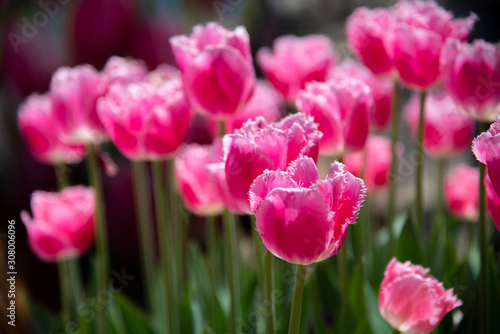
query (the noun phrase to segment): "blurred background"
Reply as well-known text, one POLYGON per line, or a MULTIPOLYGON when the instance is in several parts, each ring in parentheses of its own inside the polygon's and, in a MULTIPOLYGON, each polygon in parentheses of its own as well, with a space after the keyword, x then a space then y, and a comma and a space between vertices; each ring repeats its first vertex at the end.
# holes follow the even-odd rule
MULTIPOLYGON (((195 24, 210 21, 218 21, 228 27, 244 25, 249 32, 253 55, 261 46, 271 46, 274 39, 280 35, 291 34, 301 36, 309 34, 326 34, 334 41, 336 51, 342 58, 350 56, 345 40, 344 26, 347 16, 358 6, 378 7, 391 5, 396 1, 326 0, 145 0, 0 0, 0 126, 0 292, 0 315, 4 318, 5 289, 6 233, 7 220, 16 219, 17 272, 17 291, 57 311, 59 307, 57 265, 44 263, 35 257, 27 246, 25 229, 19 217, 20 211, 29 209, 30 194, 35 190, 56 191, 56 180, 52 167, 35 162, 20 135, 17 124, 17 108, 30 93, 47 91, 52 73, 59 67, 88 63, 100 70, 111 55, 127 56, 142 59, 151 70, 163 63, 175 65, 168 38, 174 35, 188 33, 195 24)), ((140 270, 131 180, 128 162, 109 144, 104 150, 111 152, 119 171, 114 177, 104 176, 105 192, 113 268, 126 267, 127 274, 138 276, 123 291, 138 303, 143 304, 140 277, 140 270)), ((438 2, 457 16, 466 16, 471 10, 480 16, 470 39, 482 38, 495 43, 500 37, 500 2, 496 0, 450 0, 438 2)), ((22 305, 18 305, 18 333, 31 332, 29 319, 22 305)), ((72 166, 71 178, 74 184, 87 183, 84 164, 72 166)), ((193 129, 191 141, 210 142, 209 133, 198 127, 193 129)), ((201 222, 191 216, 190 237, 195 238, 200 234, 201 222)), ((87 255, 82 262, 87 271, 91 264, 87 255)), ((409 140, 406 129, 401 129, 403 139, 409 140)), ((256 66, 257 76, 263 76, 256 66)))

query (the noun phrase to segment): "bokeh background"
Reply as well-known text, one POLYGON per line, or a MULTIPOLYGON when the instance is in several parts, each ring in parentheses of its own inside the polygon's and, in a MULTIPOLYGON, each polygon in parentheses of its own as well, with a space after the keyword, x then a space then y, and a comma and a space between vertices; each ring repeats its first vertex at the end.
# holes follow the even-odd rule
MULTIPOLYGON (((60 308, 57 265, 43 263, 33 255, 27 246, 25 229, 19 217, 20 211, 29 209, 30 194, 35 190, 56 191, 56 180, 52 167, 40 164, 33 159, 20 136, 17 124, 17 108, 30 93, 47 91, 52 73, 59 67, 88 63, 100 70, 111 55, 128 56, 143 60, 151 70, 163 63, 175 65, 168 40, 173 35, 190 32, 192 26, 200 22, 217 21, 228 27, 244 24, 250 35, 253 55, 261 46, 271 46, 275 37, 286 34, 304 35, 321 33, 328 35, 334 42, 337 53, 343 58, 350 56, 345 40, 344 27, 346 18, 358 6, 374 7, 391 5, 396 1, 324 0, 142 0, 0 0, 0 126, 0 316, 4 319, 5 290, 6 232, 7 220, 16 219, 17 260, 17 325, 13 333, 32 333, 29 317, 21 302, 20 294, 24 294, 56 311, 60 308)), ((119 170, 115 176, 104 176, 105 192, 113 269, 126 267, 126 273, 137 276, 123 291, 139 304, 143 303, 134 209, 129 163, 108 143, 105 150, 110 152, 119 170)), ((474 11, 480 18, 471 35, 471 39, 481 38, 496 43, 500 38, 500 0, 450 0, 438 2, 459 17, 474 11)), ((189 140, 203 143, 211 141, 210 134, 199 124, 192 129, 189 140)), ((72 167, 71 175, 73 183, 87 183, 84 163, 72 167)), ((203 223, 190 216, 189 237, 194 239, 202 235, 203 223)), ((89 270, 91 263, 88 256, 83 261, 84 270, 89 270)), ((403 128, 401 132, 403 140, 409 141, 407 131, 403 128)), ((257 76, 262 76, 256 66, 257 76)))

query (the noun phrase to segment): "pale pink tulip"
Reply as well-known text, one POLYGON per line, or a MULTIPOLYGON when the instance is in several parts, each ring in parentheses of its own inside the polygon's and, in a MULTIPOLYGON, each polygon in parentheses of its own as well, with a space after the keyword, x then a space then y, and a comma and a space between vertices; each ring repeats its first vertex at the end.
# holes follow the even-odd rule
POLYGON ((402 333, 421 334, 428 334, 438 325, 446 314, 455 308, 461 306, 462 302, 454 294, 452 289, 445 290, 442 283, 432 276, 428 275, 430 270, 419 265, 413 265, 408 261, 402 263, 393 258, 387 266, 384 274, 384 278, 381 284, 379 295, 379 310, 383 318, 394 328, 402 333))
POLYGON ((191 109, 185 97, 181 81, 179 77, 171 79, 159 87, 147 82, 135 83, 128 85, 113 85, 107 95, 99 101, 98 108, 99 115, 110 137, 119 150, 128 158, 132 160, 153 160, 164 159, 174 155, 186 137, 192 115, 191 109))
POLYGON ((85 146, 81 145, 72 145, 64 143, 60 140, 60 136, 53 124, 53 117, 52 102, 49 95, 39 95, 33 94, 20 106, 18 117, 18 122, 19 128, 30 151, 37 160, 43 163, 55 165, 63 163, 78 163, 85 157, 85 146))
POLYGON ((480 162, 487 165, 489 178, 490 178, 492 185, 498 195, 500 195, 500 121, 497 121, 491 125, 489 130, 480 134, 473 142, 472 149, 475 156, 480 162))
MULTIPOLYGON (((439 92, 433 92, 428 95, 425 101, 424 128, 424 137, 423 148, 426 154, 435 157, 447 157, 459 154, 470 147, 474 129, 474 121, 460 113, 459 108, 448 94, 443 91, 439 92)), ((405 107, 405 115, 408 126, 413 137, 416 137, 418 128, 420 109, 420 101, 419 96, 415 94, 411 98, 405 107)))
POLYGON ((299 90, 303 89, 306 83, 312 81, 325 81, 328 73, 332 67, 336 64, 338 58, 333 49, 332 43, 326 36, 318 35, 311 35, 303 37, 299 37, 289 35, 278 38, 275 42, 272 51, 268 48, 263 48, 258 51, 257 58, 258 62, 266 77, 283 96, 288 101, 293 103, 299 90))
POLYGON ((444 198, 449 211, 452 215, 458 219, 473 222, 477 221, 479 209, 479 169, 475 167, 471 167, 464 164, 459 164, 455 169, 452 175, 450 175, 445 178, 444 191, 444 198))
POLYGON ((250 201, 252 210, 256 217, 256 228, 266 248, 274 255, 290 263, 305 265, 324 260, 336 254, 344 243, 349 225, 354 223, 365 196, 366 191, 363 181, 346 171, 343 164, 337 162, 333 163, 325 180, 318 180, 318 172, 314 160, 308 157, 302 157, 293 162, 286 171, 275 171, 267 170, 254 181, 250 190, 250 201))
POLYGON ((140 82, 144 80, 148 73, 146 66, 140 61, 129 58, 125 58, 114 56, 109 58, 103 70, 102 75, 104 84, 108 91, 112 84, 128 84, 134 82, 140 82))
POLYGON ((495 224, 498 230, 500 231, 500 197, 494 190, 489 177, 490 176, 486 175, 484 181, 487 197, 487 203, 488 209, 495 224))
POLYGON ((448 42, 443 51, 441 57, 441 66, 443 73, 443 80, 446 87, 450 94, 463 109, 464 113, 480 121, 486 121, 490 122, 495 120, 500 112, 500 47, 486 42, 482 40, 476 40, 472 44, 462 43, 456 39, 448 42))
POLYGON ((89 249, 94 239, 95 194, 93 189, 81 186, 67 187, 59 193, 52 193, 40 191, 35 191, 31 198, 32 219, 26 210, 21 212, 21 218, 26 226, 28 237, 28 242, 33 252, 42 260, 48 262, 53 262, 64 259, 79 257, 89 249))
POLYGON ((364 150, 347 154, 344 158, 344 163, 348 171, 352 173, 354 176, 362 178, 364 180, 368 190, 369 191, 386 188, 389 185, 390 167, 392 159, 391 147, 391 143, 389 139, 385 137, 373 135, 370 135, 367 140, 364 150))
POLYGON ((238 27, 233 31, 229 31, 217 23, 211 22, 204 26, 198 25, 193 28, 193 33, 189 37, 182 35, 172 37, 170 41, 177 64, 181 72, 187 95, 190 102, 196 110, 208 116, 221 120, 229 119, 240 112, 251 96, 255 85, 255 76, 250 49, 248 34, 244 27, 238 27))

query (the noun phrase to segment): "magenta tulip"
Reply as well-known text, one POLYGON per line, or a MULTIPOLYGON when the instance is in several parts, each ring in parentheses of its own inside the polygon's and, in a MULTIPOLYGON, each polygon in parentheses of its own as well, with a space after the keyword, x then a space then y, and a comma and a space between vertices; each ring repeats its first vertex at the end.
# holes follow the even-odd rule
POLYGON ((484 181, 487 197, 487 203, 488 209, 497 228, 500 232, 500 197, 494 190, 489 177, 490 176, 486 175, 484 181))
POLYGON ((442 283, 432 276, 428 275, 430 270, 419 265, 412 265, 409 261, 402 263, 393 258, 387 266, 384 274, 384 278, 381 284, 379 295, 379 310, 383 318, 394 328, 402 333, 423 334, 428 334, 437 326, 446 314, 463 303, 453 294, 453 289, 445 290, 442 283))
POLYGON ((43 163, 55 165, 63 163, 76 163, 81 161, 85 155, 85 146, 81 145, 73 145, 67 144, 60 140, 60 135, 54 127, 53 120, 53 115, 52 102, 49 95, 39 95, 33 94, 20 107, 18 117, 18 125, 29 149, 35 158, 39 161, 43 163))
POLYGON ((244 27, 238 27, 233 31, 229 31, 217 23, 211 22, 204 26, 198 25, 193 28, 193 33, 189 37, 182 35, 172 37, 170 41, 177 64, 181 72, 187 95, 194 108, 205 115, 221 120, 229 119, 242 109, 251 96, 255 85, 255 75, 253 67, 248 34, 244 27))
POLYGON ((441 57, 441 66, 443 73, 443 80, 446 87, 450 94, 463 109, 464 113, 478 120, 491 122, 495 120, 500 112, 500 47, 481 40, 476 40, 472 44, 462 43, 457 40, 452 40, 444 47, 441 57))
POLYGON ((274 255, 290 263, 305 265, 324 260, 336 254, 344 243, 349 225, 354 223, 365 196, 366 191, 363 181, 348 173, 341 163, 335 162, 331 167, 325 180, 318 180, 318 173, 314 160, 308 157, 302 157, 293 162, 286 171, 275 171, 267 170, 254 181, 250 190, 250 199, 252 211, 256 217, 256 227, 264 245, 274 255))
POLYGON ((480 134, 473 142, 472 149, 476 157, 481 163, 486 164, 489 178, 494 189, 499 196, 500 194, 500 123, 498 120, 491 125, 489 130, 480 134))
POLYGON ((95 194, 93 189, 81 186, 73 186, 65 189, 58 193, 51 193, 40 191, 36 191, 32 194, 31 203, 33 218, 25 211, 21 212, 21 217, 26 227, 28 235, 28 242, 33 252, 42 260, 48 262, 54 262, 58 260, 78 257, 85 253, 93 243, 94 233, 95 194))
MULTIPOLYGON (((470 148, 471 141, 474 129, 474 121, 460 113, 459 108, 450 96, 444 92, 433 92, 427 95, 425 102, 424 127, 424 135, 423 148, 426 154, 435 157, 447 157, 459 154, 465 150, 470 148)), ((414 138, 417 134, 420 110, 420 100, 418 95, 413 95, 405 107, 405 114, 409 129, 414 138)))
POLYGON ((318 35, 313 35, 302 37, 288 35, 279 38, 274 42, 273 51, 267 48, 263 48, 258 51, 257 58, 258 62, 266 77, 288 102, 293 102, 295 99, 299 90, 304 89, 307 82, 314 81, 322 82, 326 80, 327 75, 330 70, 336 63, 338 58, 333 49, 332 43, 326 36, 318 35))
POLYGON ((449 211, 452 215, 458 219, 471 222, 476 222, 478 218, 479 206, 479 169, 475 167, 471 167, 464 164, 459 164, 455 169, 452 175, 446 177, 444 187, 444 198, 449 211))

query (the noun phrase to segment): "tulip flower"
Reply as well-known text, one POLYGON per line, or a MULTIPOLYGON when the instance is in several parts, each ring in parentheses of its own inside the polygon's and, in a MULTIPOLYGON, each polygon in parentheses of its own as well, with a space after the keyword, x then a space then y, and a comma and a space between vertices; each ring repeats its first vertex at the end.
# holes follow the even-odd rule
POLYGON ((198 25, 193 28, 193 32, 190 37, 182 35, 172 37, 170 41, 177 64, 181 72, 187 95, 190 102, 197 111, 218 120, 225 120, 231 118, 242 109, 251 96, 255 85, 255 76, 250 49, 248 34, 244 27, 238 27, 233 31, 229 31, 217 23, 211 22, 204 26, 198 25))
POLYGON ((341 156, 347 151, 361 149, 365 144, 369 130, 369 115, 373 106, 373 101, 369 87, 359 80, 345 76, 340 76, 325 83, 313 82, 307 84, 305 90, 300 91, 296 102, 298 110, 313 117, 315 122, 319 124, 319 129, 323 134, 320 145, 320 153, 326 155, 341 156))
POLYGON ((219 180, 226 183, 233 204, 228 204, 229 208, 238 213, 251 213, 250 206, 248 199, 248 192, 254 179, 267 169, 272 170, 286 170, 289 164, 300 156, 309 156, 316 162, 318 155, 319 143, 321 135, 311 117, 307 117, 302 112, 289 116, 276 123, 267 123, 261 116, 255 121, 248 122, 233 134, 225 135, 223 139, 225 180, 219 173, 219 180))
POLYGON ((385 137, 373 135, 370 135, 367 140, 365 147, 366 152, 360 151, 347 154, 344 158, 344 163, 347 170, 355 176, 363 179, 369 191, 386 188, 389 184, 390 178, 390 166, 392 158, 391 149, 391 143, 389 139, 385 137))
POLYGON ((103 81, 107 89, 109 90, 110 86, 116 83, 122 84, 126 84, 134 82, 138 82, 143 81, 148 74, 146 66, 140 61, 132 59, 114 56, 109 58, 104 68, 102 73, 103 81))
POLYGON ((448 42, 443 50, 441 57, 441 66, 443 74, 443 79, 445 87, 450 94, 461 107, 464 113, 480 121, 490 122, 496 119, 500 111, 500 49, 499 47, 481 40, 476 40, 471 44, 461 43, 457 40, 453 40, 448 42))
POLYGON ((184 94, 181 80, 177 76, 159 87, 147 82, 135 83, 126 86, 122 85, 113 85, 107 95, 99 101, 98 108, 99 116, 113 142, 126 157, 132 160, 155 160, 164 159, 171 156, 175 153, 186 138, 192 113, 184 94))
POLYGON ((81 186, 66 187, 60 193, 52 193, 40 191, 36 191, 32 194, 31 203, 33 218, 25 211, 21 211, 21 218, 26 226, 29 244, 34 253, 43 261, 49 262, 78 257, 85 253, 90 247, 94 239, 95 194, 93 189, 81 186))
POLYGON ((487 175, 484 180, 485 188, 486 188, 487 200, 487 205, 493 220, 497 228, 500 232, 500 197, 494 190, 490 180, 489 176, 487 175))
POLYGON ((479 161, 487 166, 488 174, 492 185, 497 194, 500 195, 500 123, 497 119, 497 122, 493 123, 488 131, 482 133, 473 141, 472 148, 474 154, 479 161))
POLYGON ((334 68, 330 73, 329 79, 335 80, 335 76, 348 76, 360 80, 369 87, 373 98, 373 108, 371 109, 370 120, 371 126, 378 131, 383 131, 388 125, 390 120, 391 108, 393 97, 393 85, 390 80, 378 78, 367 68, 361 64, 351 60, 344 60, 342 64, 334 68))
POLYGON ((409 261, 402 263, 393 258, 388 264, 384 273, 384 278, 381 284, 379 295, 379 310, 383 318, 394 328, 402 333, 411 333, 428 334, 437 326, 446 314, 463 303, 453 294, 453 289, 445 290, 442 283, 432 276, 428 276, 430 269, 417 265, 412 265, 409 261))
POLYGON ((459 164, 455 169, 452 175, 445 177, 444 194, 444 198, 447 206, 451 214, 455 217, 459 219, 471 222, 477 221, 479 209, 479 169, 475 167, 471 167, 464 164, 459 164))
MULTIPOLYGON (((460 154, 465 150, 470 148, 471 141, 474 129, 474 121, 460 113, 459 108, 448 94, 444 92, 433 92, 427 95, 425 102, 424 127, 424 133, 423 148, 426 154, 437 158, 460 154)), ((405 107, 406 120, 412 136, 416 138, 418 126, 420 109, 420 100, 418 95, 413 95, 405 107)))
POLYGON ((263 48, 258 51, 257 58, 259 64, 263 71, 265 76, 282 95, 288 102, 293 102, 295 99, 299 90, 304 89, 307 82, 314 81, 322 82, 326 80, 327 75, 330 70, 336 63, 338 58, 333 49, 332 43, 326 36, 318 35, 311 35, 303 37, 299 37, 288 35, 279 38, 274 42, 273 51, 267 48, 263 48))
POLYGON ((467 39, 469 33, 477 19, 476 15, 472 14, 464 19, 454 19, 452 14, 441 7, 433 1, 418 1, 401 1, 394 5, 390 10, 396 22, 394 28, 387 32, 392 50, 394 64, 403 83, 412 88, 424 90, 437 83, 440 79, 440 54, 447 40, 455 38, 463 41, 467 39))
POLYGON ((98 144, 107 139, 107 134, 97 114, 96 106, 98 98, 102 96, 105 92, 105 88, 102 82, 102 78, 98 72, 90 65, 82 65, 72 68, 64 67, 57 70, 54 74, 52 78, 50 90, 50 95, 53 102, 53 108, 54 122, 55 126, 61 134, 61 139, 68 143, 77 144, 98 144))
POLYGON ((205 145, 191 144, 183 147, 175 159, 175 176, 180 194, 188 210, 200 216, 213 216, 221 213, 224 208, 224 204, 220 188, 217 182, 212 175, 207 169, 208 165, 223 161, 222 143, 219 138, 211 145, 205 145))
POLYGON ((321 261, 335 255, 342 246, 347 234, 348 226, 355 223, 356 216, 364 199, 366 191, 363 181, 346 171, 343 164, 336 162, 332 165, 325 180, 318 180, 318 173, 314 160, 308 157, 301 157, 292 163, 286 171, 277 171, 267 170, 253 181, 250 191, 250 198, 251 208, 256 216, 256 226, 263 243, 272 254, 290 263, 305 265, 321 261))
POLYGON ((60 140, 60 136, 53 124, 53 114, 52 103, 50 96, 33 94, 20 106, 18 117, 18 122, 20 130, 30 151, 37 160, 43 163, 55 165, 63 163, 78 163, 85 157, 85 146, 67 144, 60 140))

